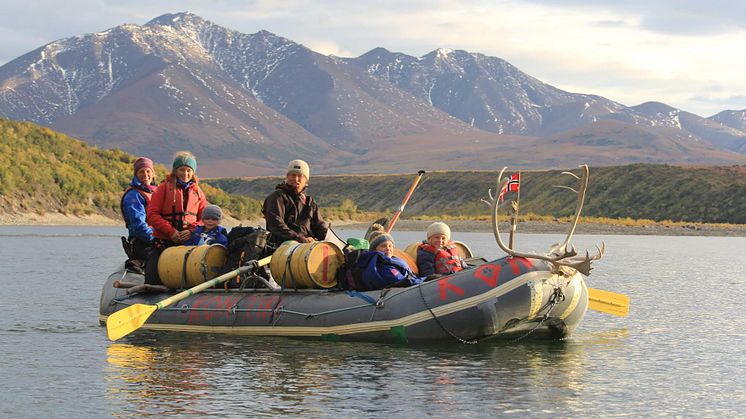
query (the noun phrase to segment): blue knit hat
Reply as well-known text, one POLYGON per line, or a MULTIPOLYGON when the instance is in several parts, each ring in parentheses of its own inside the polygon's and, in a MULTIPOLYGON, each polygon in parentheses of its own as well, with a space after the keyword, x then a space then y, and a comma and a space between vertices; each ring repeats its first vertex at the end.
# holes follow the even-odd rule
POLYGON ((394 240, 391 235, 383 231, 374 231, 370 236, 369 240, 370 244, 369 249, 374 251, 380 245, 388 241, 392 242, 394 245, 394 240))
POLYGON ((187 166, 191 168, 195 173, 197 169, 197 163, 196 159, 193 154, 187 151, 182 151, 184 152, 179 152, 175 154, 172 166, 172 170, 176 170, 179 167, 183 166, 187 166))

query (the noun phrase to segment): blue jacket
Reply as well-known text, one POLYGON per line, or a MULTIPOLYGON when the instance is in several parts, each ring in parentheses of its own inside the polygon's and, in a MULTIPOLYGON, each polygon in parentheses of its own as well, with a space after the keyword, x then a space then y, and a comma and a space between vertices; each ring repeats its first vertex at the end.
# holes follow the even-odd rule
POLYGON ((149 194, 156 188, 150 185, 143 185, 135 176, 130 184, 130 189, 122 196, 121 207, 122 214, 128 229, 129 239, 136 238, 149 243, 153 241, 153 229, 146 223, 146 213, 147 201, 138 190, 141 190, 149 194))
POLYGON ((422 282, 423 278, 416 277, 405 261, 396 257, 387 258, 383 252, 377 251, 366 251, 361 254, 358 260, 358 268, 362 270, 362 281, 367 290, 376 290, 391 287, 405 287, 418 284, 422 282))
POLYGON ((206 232, 204 225, 199 225, 194 230, 190 238, 184 245, 193 246, 207 244, 220 244, 227 247, 228 243, 227 230, 222 226, 218 226, 211 230, 206 232))

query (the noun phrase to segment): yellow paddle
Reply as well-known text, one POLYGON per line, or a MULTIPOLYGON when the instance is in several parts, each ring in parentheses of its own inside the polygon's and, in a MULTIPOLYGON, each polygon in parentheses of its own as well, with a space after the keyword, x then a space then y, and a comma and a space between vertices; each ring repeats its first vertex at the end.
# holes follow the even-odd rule
POLYGON ((206 289, 227 281, 235 276, 264 265, 268 264, 271 259, 271 255, 258 261, 254 264, 242 266, 237 269, 222 275, 163 300, 154 305, 140 304, 136 304, 109 315, 106 322, 108 338, 113 341, 125 336, 138 329, 145 323, 152 313, 157 310, 168 306, 200 292, 206 289))
POLYGON ((629 311, 629 304, 630 300, 629 296, 593 288, 588 288, 589 304, 590 309, 618 316, 626 316, 629 311))

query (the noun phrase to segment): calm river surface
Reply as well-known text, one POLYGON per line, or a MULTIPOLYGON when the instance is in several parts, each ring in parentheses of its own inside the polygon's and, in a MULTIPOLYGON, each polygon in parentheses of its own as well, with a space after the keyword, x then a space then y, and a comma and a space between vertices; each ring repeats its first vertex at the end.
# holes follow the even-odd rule
MULTIPOLYGON (((631 315, 622 318, 591 311, 571 339, 553 342, 485 343, 477 345, 407 346, 299 341, 281 338, 259 338, 193 334, 141 333, 110 343, 97 318, 101 284, 124 258, 118 238, 125 229, 105 227, 0 227, 0 357, 0 417, 90 417, 160 415, 243 417, 262 415, 382 417, 587 416, 647 416, 746 417, 746 238, 625 236, 580 236, 574 241, 579 248, 592 247, 603 239, 608 251, 588 280, 589 286, 631 295, 631 315)), ((490 233, 454 233, 454 238, 466 242, 478 254, 492 259, 499 251, 490 233)), ((557 235, 518 235, 516 247, 539 251, 562 238, 557 235)), ((400 232, 393 234, 401 247, 420 238, 420 233, 400 232)), ((361 235, 341 230, 342 238, 361 235)))

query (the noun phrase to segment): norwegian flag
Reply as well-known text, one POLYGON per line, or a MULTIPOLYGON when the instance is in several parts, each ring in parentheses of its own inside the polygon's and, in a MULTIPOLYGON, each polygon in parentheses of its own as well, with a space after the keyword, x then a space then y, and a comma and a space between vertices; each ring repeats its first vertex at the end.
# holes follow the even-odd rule
POLYGON ((520 185, 520 172, 514 174, 509 177, 507 182, 502 186, 499 196, 499 202, 504 202, 504 195, 509 192, 518 192, 520 185))

